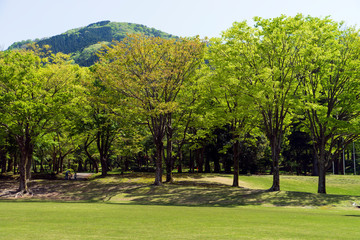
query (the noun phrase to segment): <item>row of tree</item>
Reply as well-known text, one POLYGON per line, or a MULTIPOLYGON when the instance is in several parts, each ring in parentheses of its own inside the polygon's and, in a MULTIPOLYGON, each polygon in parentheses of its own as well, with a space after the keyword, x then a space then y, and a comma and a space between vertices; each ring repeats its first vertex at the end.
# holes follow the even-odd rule
POLYGON ((150 149, 154 148, 155 176, 155 185, 162 185, 163 161, 166 167, 166 181, 171 182, 176 160, 180 169, 184 153, 190 153, 190 159, 196 159, 196 164, 191 160, 188 167, 194 171, 195 166, 209 168, 212 158, 215 171, 219 171, 219 160, 231 152, 233 167, 225 160, 225 169, 234 173, 233 186, 238 186, 239 168, 252 158, 265 159, 268 154, 272 164, 273 183, 271 190, 280 191, 280 160, 285 157, 296 156, 293 161, 305 152, 315 157, 319 178, 318 193, 326 193, 325 176, 331 164, 338 160, 342 151, 359 137, 360 51, 360 40, 358 30, 333 21, 328 18, 317 18, 298 15, 294 17, 281 16, 273 19, 254 18, 255 24, 252 28, 245 22, 236 23, 219 38, 204 41, 197 38, 169 40, 141 35, 130 35, 121 42, 116 42, 99 52, 99 61, 89 68, 81 67, 69 61, 69 56, 61 53, 53 54, 46 46, 41 49, 31 45, 28 50, 0 52, 0 103, 1 146, 13 146, 16 141, 19 152, 20 191, 27 192, 34 158, 43 159, 50 156, 52 169, 57 172, 62 171, 66 158, 78 163, 78 168, 83 169, 87 164, 79 159, 83 158, 97 171, 101 168, 102 174, 106 175, 111 163, 125 164, 131 154, 137 156, 138 166, 151 164, 150 149), (304 134, 302 142, 295 142, 291 137, 295 130, 304 134), (297 152, 291 155, 283 146, 290 141, 297 152), (271 151, 267 154, 265 148, 267 141, 271 151))

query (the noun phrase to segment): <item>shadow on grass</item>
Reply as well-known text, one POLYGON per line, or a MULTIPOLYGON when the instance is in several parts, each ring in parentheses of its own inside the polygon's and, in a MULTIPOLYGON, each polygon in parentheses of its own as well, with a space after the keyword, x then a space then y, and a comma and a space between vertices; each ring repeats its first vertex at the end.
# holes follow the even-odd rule
MULTIPOLYGON (((149 184, 153 176, 152 174, 146 179, 147 175, 142 174, 130 175, 125 174, 114 178, 99 178, 89 181, 39 180, 31 182, 30 187, 34 195, 30 198, 22 198, 21 201, 89 202, 105 202, 111 204, 157 205, 186 206, 225 207, 268 205, 273 206, 313 207, 317 207, 329 205, 334 206, 345 203, 350 206, 351 202, 360 202, 360 196, 332 195, 315 194, 311 193, 285 191, 275 192, 270 192, 266 190, 258 190, 242 188, 234 188, 221 183, 207 182, 198 181, 203 177, 203 175, 193 176, 193 181, 181 180, 171 184, 164 184, 161 186, 156 186, 149 184)), ((0 199, 8 198, 4 195, 5 190, 11 189, 12 184, 17 187, 16 181, 5 181, 0 187, 0 199), (4 190, 3 185, 9 188, 4 190)))
MULTIPOLYGON (((129 199, 129 204, 155 205, 202 206, 226 207, 266 205, 281 206, 308 207, 316 207, 328 205, 337 205, 344 202, 358 201, 360 197, 339 195, 325 195, 297 192, 270 192, 266 190, 254 190, 238 188, 234 188, 227 186, 221 186, 217 184, 207 184, 203 183, 198 185, 186 186, 180 182, 180 184, 166 185, 160 187, 150 186, 145 188, 131 189, 125 191, 126 195, 125 199, 129 199)), ((116 202, 116 196, 108 200, 111 202, 116 202)))

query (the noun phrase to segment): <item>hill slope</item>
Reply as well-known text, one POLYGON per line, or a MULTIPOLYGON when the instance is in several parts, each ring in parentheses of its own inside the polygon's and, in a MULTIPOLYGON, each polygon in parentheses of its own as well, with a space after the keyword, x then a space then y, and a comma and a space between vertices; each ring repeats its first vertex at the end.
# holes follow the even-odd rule
POLYGON ((111 41, 115 40, 119 41, 123 40, 127 33, 141 33, 150 36, 162 37, 167 39, 171 38, 175 38, 177 37, 155 29, 147 27, 143 25, 130 23, 123 23, 106 21, 96 22, 85 27, 70 30, 62 34, 40 40, 16 42, 9 47, 9 49, 22 48, 26 43, 36 42, 41 47, 44 45, 50 45, 51 49, 54 53, 61 52, 68 54, 71 54, 76 63, 82 66, 91 66, 97 59, 95 52, 99 50, 103 44, 110 44, 111 41))

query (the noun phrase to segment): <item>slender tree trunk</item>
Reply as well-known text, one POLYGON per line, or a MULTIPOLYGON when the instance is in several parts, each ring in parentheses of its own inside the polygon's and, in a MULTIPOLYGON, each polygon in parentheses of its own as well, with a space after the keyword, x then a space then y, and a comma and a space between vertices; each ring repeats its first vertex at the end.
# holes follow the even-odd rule
POLYGON ((53 151, 52 156, 53 167, 52 171, 58 173, 59 173, 58 163, 56 155, 57 155, 56 153, 56 149, 57 148, 53 147, 53 151))
POLYGON ((172 172, 173 168, 173 158, 172 154, 173 146, 172 140, 173 134, 173 130, 171 120, 172 122, 172 116, 170 113, 168 116, 166 130, 167 144, 166 148, 167 146, 166 167, 166 182, 172 182, 173 180, 172 172))
POLYGON ((181 150, 180 150, 179 154, 178 167, 178 173, 182 173, 182 168, 183 154, 181 150))
POLYGON ((13 163, 14 161, 13 174, 15 175, 18 169, 17 168, 19 165, 18 161, 18 157, 17 153, 14 153, 13 156, 14 160, 13 163))
POLYGON ((29 140, 27 144, 27 154, 26 171, 26 176, 27 180, 30 180, 31 178, 31 174, 33 158, 33 149, 34 149, 33 145, 30 140, 29 140))
POLYGON ((107 143, 107 139, 108 139, 106 135, 107 131, 101 132, 102 131, 98 131, 97 136, 97 147, 99 152, 100 158, 101 168, 102 172, 102 176, 107 176, 108 169, 106 155, 107 148, 106 150, 107 143))
POLYGON ((63 171, 64 163, 64 156, 60 156, 59 161, 60 172, 62 173, 64 170, 63 171))
POLYGON ((239 185, 239 156, 240 144, 238 140, 236 140, 236 141, 233 145, 233 158, 234 163, 233 182, 233 187, 238 187, 239 185))
POLYGON ((195 164, 194 162, 194 158, 192 152, 192 150, 190 150, 189 153, 190 154, 189 159, 189 171, 193 173, 194 173, 195 164))

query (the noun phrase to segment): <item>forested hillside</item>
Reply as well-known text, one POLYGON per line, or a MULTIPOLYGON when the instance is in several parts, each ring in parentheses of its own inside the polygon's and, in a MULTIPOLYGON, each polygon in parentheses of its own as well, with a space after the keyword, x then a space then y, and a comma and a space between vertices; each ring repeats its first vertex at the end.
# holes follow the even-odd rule
POLYGON ((127 34, 140 33, 150 36, 159 37, 167 39, 176 37, 153 28, 150 28, 140 24, 124 23, 106 21, 96 22, 85 27, 70 30, 62 34, 43 39, 29 40, 16 42, 9 47, 9 49, 23 48, 26 44, 36 42, 41 48, 45 45, 50 45, 52 52, 56 53, 61 52, 68 54, 72 54, 72 58, 81 66, 91 66, 97 59, 95 53, 101 48, 103 44, 110 44, 113 40, 122 41, 127 34))

